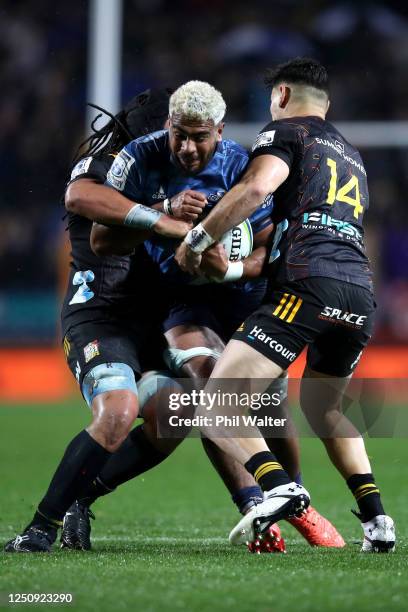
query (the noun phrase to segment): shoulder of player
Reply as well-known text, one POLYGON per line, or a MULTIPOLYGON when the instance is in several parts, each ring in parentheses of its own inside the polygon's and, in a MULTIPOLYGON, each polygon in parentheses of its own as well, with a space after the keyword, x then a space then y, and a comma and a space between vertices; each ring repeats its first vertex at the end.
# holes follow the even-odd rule
POLYGON ((226 139, 221 141, 218 145, 215 157, 218 157, 221 164, 221 171, 228 188, 231 188, 233 185, 246 169, 249 159, 249 155, 246 149, 239 144, 232 140, 226 139))
POLYGON ((249 159, 249 155, 247 150, 239 144, 233 140, 225 139, 220 142, 215 155, 220 155, 223 159, 223 167, 227 173, 228 169, 234 169, 240 171, 247 165, 249 159))
POLYGON ((125 148, 129 153, 136 156, 150 153, 161 152, 168 149, 168 130, 161 130, 140 137, 130 142, 125 148))
POLYGON ((252 147, 253 152, 256 148, 273 146, 276 143, 277 139, 292 140, 296 141, 301 137, 304 127, 297 120, 289 119, 283 119, 269 122, 258 134, 256 139, 252 147))
POLYGON ((268 123, 260 132, 260 133, 273 130, 281 129, 296 130, 303 127, 302 124, 301 118, 286 118, 284 119, 274 120, 268 123))
POLYGON ((221 151, 226 155, 234 154, 234 155, 248 158, 248 153, 246 149, 240 144, 233 140, 227 139, 223 139, 221 142, 221 151))
POLYGON ((331 132, 335 137, 346 145, 350 150, 354 150, 355 152, 359 154, 358 150, 357 150, 353 144, 349 142, 339 130, 331 123, 327 121, 325 121, 325 125, 327 130, 331 132))
POLYGON ((307 116, 300 116, 298 117, 291 117, 270 122, 261 132, 272 131, 283 131, 288 134, 292 132, 301 135, 307 135, 316 130, 321 130, 326 125, 332 127, 328 122, 317 117, 307 116))
POLYGON ((114 185, 118 190, 119 188, 115 181, 120 178, 123 180, 136 166, 139 170, 157 162, 158 157, 162 162, 163 156, 168 156, 168 130, 159 130, 161 131, 151 133, 133 140, 126 144, 117 154, 113 154, 113 158, 108 167, 108 181, 114 185))
POLYGON ((339 152, 350 156, 360 163, 362 167, 364 164, 361 155, 358 149, 343 136, 343 135, 334 125, 327 121, 325 121, 321 136, 319 135, 321 141, 325 144, 330 143, 329 146, 334 147, 339 149, 339 152))
POLYGON ((97 153, 91 156, 86 156, 81 159, 72 167, 68 181, 68 184, 82 178, 88 178, 103 182, 106 174, 113 160, 114 156, 106 153, 97 153))

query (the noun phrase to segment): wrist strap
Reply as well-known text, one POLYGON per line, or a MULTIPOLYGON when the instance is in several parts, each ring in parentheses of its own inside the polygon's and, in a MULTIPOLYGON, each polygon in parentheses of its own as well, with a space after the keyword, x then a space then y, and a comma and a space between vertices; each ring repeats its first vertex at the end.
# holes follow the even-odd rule
POLYGON ((230 262, 228 266, 227 271, 224 277, 220 282, 230 282, 237 281, 242 278, 244 270, 244 266, 242 261, 235 262, 230 262))
POLYGON ((135 204, 130 210, 127 214, 123 222, 125 226, 141 229, 151 229, 163 214, 155 209, 144 206, 140 204, 135 204))
POLYGON ((201 223, 200 223, 189 231, 186 236, 184 240, 193 252, 197 254, 200 254, 205 251, 208 247, 212 245, 215 241, 207 232, 201 223))
POLYGON ((171 200, 168 198, 166 198, 163 202, 163 209, 165 214, 169 216, 174 216, 174 213, 172 209, 171 200))

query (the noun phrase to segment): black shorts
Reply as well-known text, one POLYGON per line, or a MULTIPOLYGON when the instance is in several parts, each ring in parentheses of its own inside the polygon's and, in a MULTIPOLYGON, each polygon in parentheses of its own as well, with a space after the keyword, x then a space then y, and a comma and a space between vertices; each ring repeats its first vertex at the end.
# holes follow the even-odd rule
POLYGON ((194 325, 211 328, 225 343, 229 340, 241 321, 249 316, 260 306, 265 295, 267 279, 258 279, 242 286, 231 284, 217 284, 213 283, 195 287, 190 285, 186 287, 181 287, 174 290, 169 309, 163 323, 163 327, 165 332, 179 325, 194 325))
POLYGON ((128 320, 112 322, 100 321, 81 323, 70 328, 63 340, 63 347, 69 368, 81 387, 85 375, 96 366, 105 363, 124 363, 133 369, 137 381, 140 377, 142 371, 162 367, 162 354, 164 347, 164 340, 162 334, 152 335, 150 329, 146 330, 146 322, 136 322, 128 320))
POLYGON ((310 368, 323 374, 341 377, 349 376, 356 366, 363 350, 372 335, 374 314, 376 306, 372 294, 366 289, 360 286, 324 277, 312 277, 283 285, 275 286, 270 298, 238 328, 232 337, 246 343, 285 369, 295 360, 304 348, 308 344, 307 364, 310 368))

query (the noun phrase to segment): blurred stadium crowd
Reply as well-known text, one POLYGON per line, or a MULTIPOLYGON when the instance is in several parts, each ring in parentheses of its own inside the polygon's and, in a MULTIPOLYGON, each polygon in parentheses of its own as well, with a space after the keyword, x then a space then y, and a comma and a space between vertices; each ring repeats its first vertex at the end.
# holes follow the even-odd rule
MULTIPOLYGON (((401 1, 348 1, 254 0, 250 2, 219 0, 124 0, 123 77, 123 101, 149 86, 176 86, 192 78, 208 80, 222 91, 228 104, 227 121, 268 121, 268 99, 262 80, 264 68, 297 55, 315 55, 328 66, 331 75, 333 102, 329 117, 332 121, 375 120, 408 120, 408 81, 405 76, 408 57, 408 19, 401 10, 401 1)), ((84 133, 86 90, 88 1, 80 0, 72 4, 49 0, 3 0, 0 6, 0 67, 2 95, 0 101, 0 266, 2 279, 0 289, 0 341, 4 344, 51 342, 55 336, 57 262, 63 229, 61 197, 70 161, 84 133), (20 323, 28 317, 34 318, 35 324, 27 327, 20 323)), ((368 216, 368 235, 371 255, 375 265, 380 316, 376 336, 377 341, 407 342, 408 338, 408 210, 405 199, 408 188, 408 148, 386 149, 380 147, 362 150, 368 173, 371 196, 371 210, 368 216)))

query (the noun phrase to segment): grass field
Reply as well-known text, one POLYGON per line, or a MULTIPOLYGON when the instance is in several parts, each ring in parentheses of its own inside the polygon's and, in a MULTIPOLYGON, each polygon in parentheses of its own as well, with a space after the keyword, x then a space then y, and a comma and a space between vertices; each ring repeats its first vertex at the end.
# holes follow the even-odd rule
MULTIPOLYGON (((368 440, 368 451, 389 512, 398 524, 398 550, 392 555, 361 555, 355 541, 361 539, 361 528, 348 509, 354 504, 340 478, 327 461, 320 443, 315 440, 303 440, 303 472, 306 486, 312 491, 313 504, 336 524, 348 543, 343 550, 311 549, 290 525, 282 524, 288 551, 286 555, 250 555, 245 548, 231 548, 226 537, 238 516, 226 492, 205 457, 198 439, 185 441, 166 463, 95 504, 97 520, 93 523, 94 549, 88 553, 54 551, 52 555, 1 555, 0 591, 4 606, 7 593, 73 593, 74 602, 69 607, 78 610, 141 610, 145 611, 192 610, 277 611, 330 610, 408 610, 408 567, 407 484, 408 445, 406 440, 368 440)), ((88 423, 88 414, 83 406, 75 402, 69 406, 0 407, 1 540, 6 542, 28 522, 66 445, 73 435, 88 423)))

